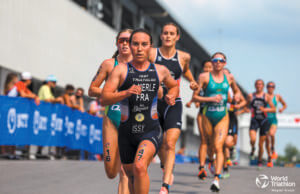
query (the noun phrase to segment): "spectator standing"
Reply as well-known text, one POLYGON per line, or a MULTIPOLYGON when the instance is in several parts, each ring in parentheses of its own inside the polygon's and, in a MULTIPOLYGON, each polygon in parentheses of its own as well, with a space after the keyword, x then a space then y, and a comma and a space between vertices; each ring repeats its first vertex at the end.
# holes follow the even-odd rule
POLYGON ((40 104, 40 100, 38 96, 31 91, 28 87, 32 82, 32 77, 30 73, 28 72, 23 72, 21 75, 21 81, 18 81, 16 84, 16 86, 18 94, 17 96, 21 96, 21 97, 34 99, 35 103, 38 105, 40 104))
POLYGON ((86 111, 84 109, 84 99, 83 101, 84 89, 82 88, 77 88, 77 89, 74 96, 71 96, 70 101, 71 99, 71 104, 72 102, 73 106, 72 108, 76 109, 82 112, 86 111))
MULTIPOLYGON (((6 78, 4 88, 4 95, 12 97, 17 97, 18 95, 16 84, 19 81, 18 76, 16 73, 9 73, 6 78)), ((15 154, 16 146, 10 146, 2 145, 4 146, 0 146, 1 155, 2 155, 8 158, 9 159, 19 159, 15 154)))
MULTIPOLYGON (((47 102, 54 103, 63 103, 63 98, 61 97, 55 98, 53 94, 51 89, 56 87, 57 78, 53 75, 49 75, 46 79, 45 84, 40 87, 38 94, 40 100, 47 102)), ((46 153, 46 156, 50 158, 50 160, 55 160, 55 153, 56 148, 54 147, 44 147, 44 153, 46 153)), ((38 150, 38 152, 41 152, 42 154, 42 147, 40 146, 38 150)))
POLYGON ((17 86, 16 88, 16 83, 19 81, 18 76, 16 73, 9 73, 6 78, 5 82, 4 91, 4 95, 12 97, 17 97, 18 95, 17 86))
MULTIPOLYGON (((75 89, 73 85, 69 84, 68 83, 65 87, 65 91, 63 95, 64 96, 61 96, 63 100, 63 104, 64 104, 69 107, 72 108, 74 107, 73 103, 71 99, 72 96, 74 96, 74 91, 75 89)), ((57 157, 62 159, 65 160, 67 159, 66 155, 65 151, 66 153, 66 147, 56 147, 56 155, 57 157)))
POLYGON ((63 99, 64 104, 71 108, 73 108, 73 104, 71 100, 71 98, 74 94, 74 90, 75 90, 74 86, 70 84, 67 84, 65 88, 65 92, 62 97, 63 99))
POLYGON ((59 103, 63 104, 63 98, 61 97, 55 98, 53 94, 51 89, 56 87, 57 78, 53 75, 49 75, 46 80, 46 83, 44 85, 43 84, 39 90, 38 95, 40 99, 46 102, 55 103, 59 103))
MULTIPOLYGON (((15 86, 16 86, 17 92, 18 94, 16 95, 22 97, 27 98, 34 99, 35 103, 38 105, 40 104, 40 100, 38 96, 31 91, 28 87, 32 82, 32 77, 30 72, 22 72, 21 75, 21 81, 18 81, 15 86)), ((36 159, 36 158, 34 154, 31 154, 31 149, 32 148, 28 147, 29 157, 29 159, 36 159)))

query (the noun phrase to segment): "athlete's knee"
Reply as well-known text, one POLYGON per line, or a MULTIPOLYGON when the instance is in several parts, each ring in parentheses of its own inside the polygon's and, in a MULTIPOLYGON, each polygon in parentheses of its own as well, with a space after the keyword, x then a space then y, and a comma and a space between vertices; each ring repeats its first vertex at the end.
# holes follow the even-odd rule
POLYGON ((216 153, 223 152, 223 145, 221 144, 215 144, 214 149, 214 150, 216 153))
POLYGON ((274 137, 275 135, 275 130, 270 130, 269 132, 269 136, 274 137))
POLYGON ((113 179, 117 176, 118 172, 114 169, 106 169, 106 174, 109 179, 113 179))
POLYGON ((143 162, 137 161, 139 162, 135 162, 133 166, 133 173, 135 177, 138 176, 138 177, 142 177, 146 175, 147 173, 147 165, 143 162))
POLYGON ((260 140, 259 143, 259 147, 263 147, 264 143, 264 140, 260 140))
POLYGON ((226 147, 231 148, 234 146, 234 141, 226 141, 225 144, 226 147))
POLYGON ((176 146, 176 142, 175 142, 172 140, 168 140, 166 141, 166 145, 165 145, 167 150, 170 151, 170 150, 174 150, 175 151, 176 146))

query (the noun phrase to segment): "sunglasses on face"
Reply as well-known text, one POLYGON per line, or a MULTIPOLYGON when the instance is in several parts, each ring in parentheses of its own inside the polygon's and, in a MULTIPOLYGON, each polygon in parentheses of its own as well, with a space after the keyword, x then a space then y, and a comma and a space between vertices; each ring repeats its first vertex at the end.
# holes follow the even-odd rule
POLYGON ((215 63, 217 63, 219 61, 221 63, 225 63, 227 61, 225 59, 219 58, 213 58, 211 61, 215 63))
POLYGON ((129 38, 119 38, 118 40, 118 44, 121 44, 125 42, 129 43, 129 38))
POLYGON ((275 85, 268 85, 267 88, 275 88, 275 85))

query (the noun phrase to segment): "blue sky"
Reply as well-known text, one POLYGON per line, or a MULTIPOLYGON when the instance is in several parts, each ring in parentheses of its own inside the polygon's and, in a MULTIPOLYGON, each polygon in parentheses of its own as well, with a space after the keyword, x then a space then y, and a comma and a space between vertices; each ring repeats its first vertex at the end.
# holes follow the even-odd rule
POLYGON ((261 78, 266 81, 275 81, 276 85, 276 92, 280 93, 288 103, 288 107, 287 112, 300 112, 300 104, 298 100, 300 96, 300 91, 297 86, 300 81, 300 67, 296 58, 300 55, 300 1, 292 0, 254 0, 250 1, 230 0, 160 0, 180 22, 198 41, 208 52, 212 54, 217 51, 222 51, 227 55, 228 61, 228 67, 235 76, 236 80, 249 92, 254 91, 254 82, 257 78, 261 78))
MULTIPOLYGON (((170 12, 192 35, 209 53, 213 53, 217 51, 222 51, 227 55, 228 67, 234 75, 236 79, 244 88, 248 92, 254 92, 254 81, 260 77, 267 82, 271 80, 276 82, 276 92, 282 95, 288 105, 286 112, 295 113, 300 111, 300 92, 298 84, 300 83, 300 63, 297 59, 300 55, 300 1, 294 0, 253 0, 249 1, 233 0, 159 0, 170 12)), ((281 139, 277 141, 278 152, 283 155, 285 145, 290 142, 297 146, 300 151, 299 135, 300 137, 300 129, 279 129, 277 135, 281 139)))

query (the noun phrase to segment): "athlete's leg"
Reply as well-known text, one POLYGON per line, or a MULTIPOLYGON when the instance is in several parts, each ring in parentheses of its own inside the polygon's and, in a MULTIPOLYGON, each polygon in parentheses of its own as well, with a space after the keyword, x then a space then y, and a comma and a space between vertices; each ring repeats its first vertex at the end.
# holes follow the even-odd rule
POLYGON ((147 140, 144 140, 139 144, 138 149, 135 158, 133 166, 134 182, 134 193, 139 194, 147 194, 149 191, 150 182, 148 173, 147 169, 151 162, 156 151, 156 149, 154 145, 151 141, 147 140))
POLYGON ((214 148, 213 127, 211 123, 207 117, 203 115, 202 118, 202 126, 204 134, 205 139, 207 144, 207 152, 209 160, 209 164, 208 167, 211 173, 213 174, 215 173, 214 171, 215 161, 213 157, 214 153, 215 153, 214 148))
POLYGON ((207 143, 204 130, 203 131, 202 121, 202 117, 199 113, 197 117, 197 122, 200 135, 201 140, 199 148, 199 152, 197 153, 199 153, 198 157, 199 155, 199 160, 200 166, 204 166, 205 164, 206 157, 207 151, 207 143))
POLYGON ((228 167, 227 161, 230 157, 230 150, 234 145, 234 137, 231 135, 227 135, 225 142, 224 151, 224 169, 227 169, 228 167))
POLYGON ((166 134, 166 159, 164 165, 165 170, 164 173, 163 182, 167 184, 170 184, 171 182, 171 177, 174 165, 175 159, 175 151, 176 143, 179 137, 181 132, 180 129, 176 128, 171 128, 167 130, 165 136, 166 134))
POLYGON ((158 155, 160 159, 160 164, 162 169, 164 170, 164 166, 166 158, 166 140, 167 142, 166 137, 166 133, 164 133, 163 138, 163 142, 158 152, 158 155))
MULTIPOLYGON (((229 119, 228 114, 226 114, 222 119, 214 128, 214 146, 216 154, 216 159, 215 174, 219 175, 221 172, 224 160, 223 149, 224 143, 227 136, 228 131, 229 119)), ((215 180, 217 180, 220 178, 217 176, 215 176, 215 180)))
POLYGON ((249 134, 250 138, 251 152, 252 157, 254 155, 255 147, 256 137, 256 133, 257 133, 255 129, 250 129, 249 134))
POLYGON ((274 125, 271 125, 269 133, 271 141, 271 151, 274 152, 275 150, 275 136, 277 129, 277 125, 273 124, 274 125))
POLYGON ((261 135, 259 139, 259 149, 258 162, 261 162, 262 161, 263 151, 264 153, 263 146, 264 142, 266 141, 267 136, 265 135, 261 135))
POLYGON ((128 194, 130 193, 128 184, 129 179, 124 169, 123 165, 121 165, 121 169, 119 175, 119 179, 118 194, 128 194))
POLYGON ((122 164, 122 165, 124 169, 124 173, 125 171, 127 178, 128 176, 128 188, 131 194, 134 194, 134 190, 133 186, 134 182, 133 164, 133 163, 131 164, 122 164))
POLYGON ((116 128, 110 119, 106 116, 104 116, 103 121, 103 153, 105 169, 107 177, 111 179, 115 178, 120 171, 121 162, 120 161, 118 145, 118 133, 116 128))

